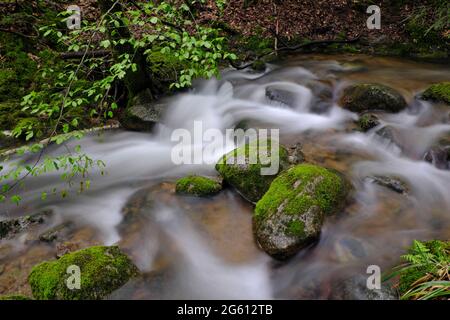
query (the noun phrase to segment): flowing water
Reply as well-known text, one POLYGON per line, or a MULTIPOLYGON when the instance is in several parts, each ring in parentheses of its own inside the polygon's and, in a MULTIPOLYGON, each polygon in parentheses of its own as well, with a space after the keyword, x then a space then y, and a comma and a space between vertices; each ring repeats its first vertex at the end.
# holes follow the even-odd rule
MULTIPOLYGON (((39 199, 41 192, 67 188, 56 173, 27 179, 20 193, 23 200, 19 206, 1 204, 0 219, 16 217, 47 209, 53 212, 46 222, 12 239, 0 240, 0 293, 30 293, 25 278, 34 264, 55 257, 57 252, 77 249, 96 244, 118 244, 135 262, 143 274, 112 294, 112 298, 129 299, 242 299, 288 298, 293 299, 350 299, 367 298, 365 284, 368 265, 379 265, 383 271, 395 264, 413 239, 450 239, 450 171, 423 160, 424 154, 436 142, 450 135, 450 120, 448 107, 415 99, 415 95, 432 83, 450 79, 450 67, 396 59, 361 56, 311 56, 289 57, 284 64, 273 65, 263 74, 232 70, 224 71, 221 79, 198 82, 192 91, 171 97, 163 123, 151 134, 118 130, 91 134, 79 141, 69 142, 69 148, 79 144, 91 158, 106 162, 105 172, 94 169, 90 172, 91 188, 79 195, 75 186, 63 200, 59 195, 50 196, 44 201, 39 199), (194 135, 194 121, 201 121, 203 129, 216 128, 221 130, 226 141, 225 130, 243 123, 247 126, 280 129, 282 143, 289 146, 301 143, 307 161, 339 170, 351 180, 355 188, 349 207, 325 222, 319 242, 285 262, 277 262, 260 250, 253 240, 251 221, 253 207, 230 188, 211 198, 194 198, 175 195, 173 181, 188 174, 217 175, 213 163, 230 148, 221 144, 204 150, 202 165, 176 165, 170 160, 174 144, 170 138, 174 129, 185 128, 194 135), (410 107, 398 114, 379 114, 381 124, 365 134, 355 130, 356 114, 344 110, 336 103, 342 88, 355 81, 378 82, 397 88, 408 101, 410 107), (367 179, 374 176, 396 177, 406 185, 407 193, 401 194, 367 179), (54 227, 59 231, 57 239, 50 243, 39 241, 39 234, 54 227), (270 100, 265 96, 268 90, 288 93, 280 102, 270 100), (389 127, 391 140, 376 133, 389 127)), ((54 155, 65 152, 66 148, 54 146, 47 153, 54 155)), ((389 294, 379 293, 379 297, 388 299, 389 294)), ((194 150, 205 146, 191 145, 194 150)))

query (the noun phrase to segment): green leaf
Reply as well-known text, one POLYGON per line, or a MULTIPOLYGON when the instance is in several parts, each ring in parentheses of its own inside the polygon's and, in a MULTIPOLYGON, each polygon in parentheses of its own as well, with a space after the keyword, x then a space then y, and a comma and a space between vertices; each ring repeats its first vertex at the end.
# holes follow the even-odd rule
POLYGON ((27 134, 25 139, 27 140, 25 141, 29 141, 34 135, 34 132, 30 131, 32 132, 30 132, 27 134))
POLYGON ((22 199, 21 197, 17 195, 13 195, 11 198, 11 200, 14 204, 19 205, 19 204, 22 199))

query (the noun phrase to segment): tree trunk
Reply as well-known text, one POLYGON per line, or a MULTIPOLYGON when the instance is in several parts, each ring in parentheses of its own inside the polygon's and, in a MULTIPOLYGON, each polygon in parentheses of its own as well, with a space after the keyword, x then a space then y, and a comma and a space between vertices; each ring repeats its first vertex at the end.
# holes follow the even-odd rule
MULTIPOLYGON (((122 44, 124 45, 118 44, 114 49, 114 55, 117 59, 121 55, 126 53, 133 57, 133 61, 132 62, 136 64, 137 68, 135 72, 130 69, 127 72, 124 80, 128 93, 128 102, 130 102, 135 96, 144 91, 150 90, 151 96, 153 98, 155 87, 155 82, 147 68, 146 58, 142 49, 135 50, 129 43, 122 44)), ((117 27, 109 27, 111 28, 108 32, 111 40, 117 40, 130 38, 131 34, 129 30, 122 20, 118 19, 120 25, 117 27)), ((123 7, 118 1, 117 5, 115 0, 98 0, 99 6, 101 10, 102 14, 110 13, 112 14, 123 11, 123 7)))

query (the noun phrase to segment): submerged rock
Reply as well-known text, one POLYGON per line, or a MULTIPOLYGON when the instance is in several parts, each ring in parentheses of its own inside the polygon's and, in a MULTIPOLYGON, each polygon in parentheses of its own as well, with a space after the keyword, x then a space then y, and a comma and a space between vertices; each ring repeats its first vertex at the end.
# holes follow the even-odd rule
POLYGON ((449 169, 450 157, 450 146, 445 147, 441 146, 433 146, 425 153, 423 159, 428 162, 434 165, 436 168, 444 170, 449 169))
POLYGON ((437 83, 432 85, 425 90, 422 94, 422 98, 426 100, 431 100, 436 101, 443 102, 450 105, 450 82, 440 82, 442 83, 437 83))
POLYGON ((407 194, 408 192, 408 188, 406 184, 402 181, 397 178, 385 176, 372 176, 365 178, 372 182, 384 187, 388 188, 395 192, 402 194, 407 194))
POLYGON ((290 107, 294 107, 295 105, 296 97, 294 93, 290 91, 276 88, 272 86, 268 86, 266 89, 265 94, 266 96, 269 100, 279 102, 290 107))
POLYGON ((349 188, 348 183, 339 174, 325 168, 309 164, 301 164, 289 169, 276 178, 272 183, 269 190, 256 205, 253 221, 254 231, 257 241, 264 251, 275 258, 284 259, 293 255, 301 249, 319 238, 324 218, 343 207, 349 188))
POLYGON ((223 156, 216 165, 216 169, 227 183, 234 187, 244 198, 254 203, 260 199, 269 188, 271 183, 278 173, 289 167, 289 157, 288 152, 283 146, 279 145, 278 151, 273 152, 278 155, 279 163, 274 174, 266 175, 261 174, 261 169, 270 167, 272 163, 269 157, 269 163, 262 163, 260 154, 271 156, 273 142, 269 141, 260 145, 258 147, 251 143, 242 146, 234 150, 223 156))
POLYGON ((358 275, 339 281, 339 284, 335 285, 333 289, 333 292, 330 298, 332 299, 345 300, 398 300, 398 295, 396 291, 387 283, 381 283, 381 289, 369 289, 367 286, 367 276, 358 275))
POLYGON ((151 95, 148 91, 144 91, 135 97, 132 102, 126 109, 124 113, 120 118, 120 122, 122 126, 126 129, 138 131, 151 131, 157 123, 161 122, 162 115, 167 106, 166 104, 160 101, 153 101, 151 95))
POLYGON ((43 211, 43 212, 12 219, 8 219, 0 221, 0 239, 7 239, 12 238, 16 235, 22 232, 26 231, 32 227, 44 223, 49 216, 51 215, 51 211, 43 211))
POLYGON ((207 196, 212 195, 218 193, 222 189, 222 185, 217 181, 206 177, 198 176, 188 176, 178 180, 176 183, 176 193, 180 194, 184 194, 198 196, 207 196))
POLYGON ((53 242, 59 238, 64 238, 64 234, 65 236, 73 226, 73 223, 69 222, 65 222, 42 232, 38 237, 40 241, 46 242, 50 243, 53 242))
POLYGON ((389 112, 398 112, 404 109, 407 105, 406 101, 400 93, 389 87, 379 84, 368 84, 365 83, 361 84, 356 84, 345 88, 339 102, 344 108, 354 112, 360 112, 378 110, 389 112))
POLYGON ((138 274, 138 269, 124 253, 116 246, 96 246, 67 254, 55 261, 44 262, 33 267, 28 279, 32 290, 33 295, 36 299, 67 300, 89 300, 102 299, 115 290, 122 286, 131 278, 138 274), (80 281, 81 279, 80 289, 73 290, 69 289, 66 283, 70 275, 67 271, 69 266, 79 266, 81 273, 80 281))

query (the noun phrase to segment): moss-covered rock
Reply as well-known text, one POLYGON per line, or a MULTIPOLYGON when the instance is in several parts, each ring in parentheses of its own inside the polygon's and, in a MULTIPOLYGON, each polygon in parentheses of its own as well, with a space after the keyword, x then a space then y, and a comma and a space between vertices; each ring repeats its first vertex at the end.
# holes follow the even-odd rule
POLYGON ((15 295, 10 295, 0 296, 0 301, 5 300, 34 300, 31 298, 23 295, 17 294, 15 295))
POLYGON ((252 67, 253 70, 259 72, 264 72, 266 69, 266 65, 264 61, 260 60, 257 60, 253 62, 251 67, 252 67))
POLYGON ((318 239, 325 216, 329 215, 338 210, 342 207, 350 186, 341 175, 325 168, 309 164, 302 164, 291 168, 278 176, 272 183, 269 190, 256 205, 253 220, 254 232, 257 240, 262 249, 275 258, 282 259, 290 257, 302 248, 318 239))
POLYGON ((398 112, 404 109, 407 105, 406 101, 400 93, 389 87, 379 84, 364 83, 352 85, 344 89, 343 93, 340 99, 340 102, 343 107, 354 112, 360 112, 374 110, 380 110, 388 112, 398 112))
POLYGON ((9 130, 13 129, 20 120, 26 117, 26 114, 21 110, 20 101, 14 100, 7 100, 9 101, 0 102, 0 130, 9 130))
POLYGON ((117 246, 96 246, 67 254, 58 259, 60 260, 44 262, 33 267, 28 279, 32 290, 33 295, 36 299, 53 300, 94 300, 103 298, 126 283, 132 277, 138 274, 138 269, 125 254, 123 254, 117 246), (80 289, 69 289, 66 282, 70 276, 67 272, 67 268, 72 265, 79 266, 81 273, 81 282, 80 289))
POLYGON ((380 124, 380 121, 376 115, 371 113, 367 113, 365 114, 364 114, 359 118, 358 123, 359 129, 364 132, 366 132, 380 124))
POLYGON ((278 154, 279 162, 278 170, 275 174, 269 175, 265 175, 261 174, 261 169, 269 167, 272 164, 263 164, 261 160, 260 154, 266 154, 270 156, 273 142, 269 141, 265 143, 258 142, 258 146, 252 143, 244 145, 234 150, 223 156, 216 165, 216 169, 222 176, 225 182, 232 186, 246 199, 254 203, 260 199, 269 188, 271 183, 278 173, 289 167, 289 156, 287 151, 283 146, 279 145, 278 152, 273 153, 278 154))
POLYGON ((176 183, 176 192, 180 194, 185 194, 197 196, 207 196, 212 195, 218 193, 222 189, 222 185, 219 182, 209 178, 200 176, 188 176, 178 180, 176 183))
POLYGON ((423 92, 422 97, 423 98, 427 100, 432 100, 437 101, 444 102, 450 105, 450 82, 443 82, 435 84, 434 84, 429 87, 423 92))

